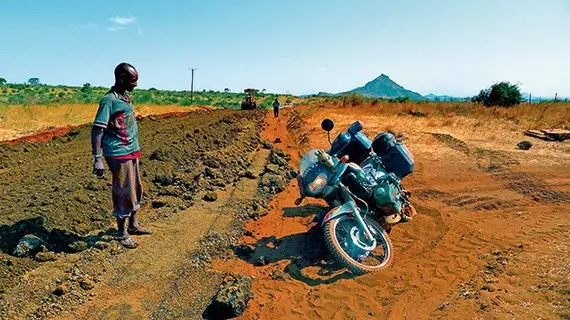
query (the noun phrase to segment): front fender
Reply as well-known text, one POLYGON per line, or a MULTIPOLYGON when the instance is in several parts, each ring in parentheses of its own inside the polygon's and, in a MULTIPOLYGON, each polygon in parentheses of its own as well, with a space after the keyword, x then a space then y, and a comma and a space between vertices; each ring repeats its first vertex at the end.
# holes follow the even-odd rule
POLYGON ((355 203, 351 201, 350 201, 339 206, 332 209, 327 213, 323 219, 322 224, 323 225, 327 222, 331 220, 335 219, 345 214, 351 213, 355 211, 355 203))

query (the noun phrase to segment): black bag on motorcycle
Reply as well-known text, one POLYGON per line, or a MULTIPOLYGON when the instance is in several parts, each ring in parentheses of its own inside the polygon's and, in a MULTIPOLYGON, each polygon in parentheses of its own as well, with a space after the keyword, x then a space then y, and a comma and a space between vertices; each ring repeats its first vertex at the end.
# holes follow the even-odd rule
POLYGON ((401 179, 413 172, 414 166, 414 161, 413 156, 411 153, 402 142, 395 139, 394 135, 388 132, 383 132, 376 136, 372 143, 372 150, 381 157, 382 162, 388 171, 393 173, 401 179))
POLYGON ((350 126, 346 132, 341 132, 333 142, 329 153, 336 155, 340 158, 345 155, 349 155, 349 161, 359 164, 369 156, 371 149, 371 142, 367 135, 362 132, 363 126, 362 121, 356 121, 350 126))

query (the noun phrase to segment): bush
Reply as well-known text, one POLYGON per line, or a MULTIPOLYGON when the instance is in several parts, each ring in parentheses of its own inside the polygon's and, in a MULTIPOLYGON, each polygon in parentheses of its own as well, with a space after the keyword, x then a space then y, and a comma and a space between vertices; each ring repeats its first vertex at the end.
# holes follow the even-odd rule
POLYGON ((20 105, 25 104, 25 95, 20 93, 17 94, 11 95, 10 95, 7 100, 8 104, 18 104, 20 105))
POLYGON ((237 109, 241 108, 241 103, 236 102, 234 101, 230 101, 229 103, 228 101, 227 108, 232 109, 237 109))
POLYGON ((393 98, 389 99, 388 102, 395 103, 402 103, 407 102, 411 100, 410 97, 404 96, 399 96, 401 97, 393 98))
POLYGON ((472 102, 481 103, 487 106, 500 106, 509 107, 520 104, 523 100, 523 98, 518 85, 512 84, 508 82, 502 82, 493 84, 490 88, 479 91, 481 92, 478 95, 472 98, 472 102))
POLYGON ((265 109, 272 108, 272 106, 274 99, 268 98, 259 103, 259 100, 258 103, 259 108, 265 109))
MULTIPOLYGON (((210 105, 210 100, 206 98, 207 99, 205 99, 201 97, 198 97, 194 98, 194 105, 205 106, 210 105)), ((185 105, 183 104, 181 103, 181 105, 185 105)), ((189 100, 188 102, 190 102, 189 100)), ((188 105, 190 105, 189 103, 188 105)))
POLYGON ((228 106, 228 102, 224 100, 220 100, 214 103, 215 108, 216 107, 224 108, 228 106))
MULTIPOLYGON (((20 84, 7 83, 0 91, 0 104, 19 104, 26 105, 30 104, 93 103, 98 103, 103 96, 109 89, 105 87, 96 87, 89 83, 86 83, 79 87, 72 87, 60 85, 56 86, 20 84)), ((146 104, 167 105, 181 105, 186 106, 190 105, 190 91, 182 91, 160 90, 152 88, 147 90, 141 89, 134 90, 131 96, 135 104, 142 103, 146 104)), ((210 90, 205 92, 194 92, 194 98, 193 105, 213 105, 228 108, 240 108, 241 101, 243 101, 244 94, 227 92, 225 93, 210 90)), ((264 107, 270 107, 275 96, 266 92, 264 97, 259 99, 259 103, 265 100, 264 107)))
POLYGON ((350 105, 354 106, 359 105, 363 103, 365 99, 362 95, 355 93, 351 93, 353 94, 346 94, 341 96, 341 100, 342 106, 350 105))

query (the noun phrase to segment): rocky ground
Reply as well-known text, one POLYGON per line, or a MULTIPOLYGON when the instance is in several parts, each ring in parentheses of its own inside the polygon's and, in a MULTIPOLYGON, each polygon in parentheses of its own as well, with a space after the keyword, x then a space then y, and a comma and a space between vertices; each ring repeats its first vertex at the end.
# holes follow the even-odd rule
POLYGON ((515 120, 486 120, 456 115, 438 116, 408 112, 397 115, 374 105, 322 105, 283 109, 279 118, 260 112, 220 111, 197 111, 187 116, 141 119, 142 167, 147 202, 140 214, 155 234, 136 238, 140 248, 128 251, 112 241, 113 223, 110 213, 110 178, 97 179, 90 174, 89 128, 79 128, 49 142, 0 145, 0 318, 123 319, 237 318, 246 319, 564 319, 570 318, 570 144, 535 140, 529 151, 517 148, 525 128, 515 120), (293 204, 298 195, 296 180, 290 180, 289 167, 297 168, 301 157, 308 148, 328 148, 327 138, 320 128, 322 118, 332 118, 336 124, 333 136, 357 120, 363 120, 369 137, 387 129, 401 134, 416 160, 415 173, 404 181, 419 212, 413 222, 396 226, 390 235, 396 249, 393 267, 381 273, 355 277, 335 263, 325 250, 319 225, 314 220, 315 213, 326 210, 322 202, 307 198, 299 207, 293 204))
MULTIPOLYGON (((170 284, 155 278, 165 296, 164 300, 140 311, 124 310, 122 306, 111 306, 99 314, 140 315, 158 318, 175 318, 181 315, 200 315, 206 308, 225 276, 206 271, 203 266, 216 257, 232 254, 231 245, 242 232, 240 221, 261 216, 267 212, 267 203, 274 194, 284 189, 288 178, 287 155, 260 138, 264 115, 263 111, 244 112, 228 111, 197 111, 185 116, 151 117, 139 121, 142 149, 141 168, 146 200, 141 213, 143 221, 156 231, 153 237, 138 240, 144 248, 135 253, 127 252, 112 240, 114 229, 111 216, 110 177, 99 179, 92 175, 88 127, 74 129, 66 135, 43 143, 0 144, 0 168, 3 178, 0 184, 1 275, 0 282, 0 318, 41 318, 73 312, 71 317, 88 317, 93 314, 88 308, 83 315, 77 307, 89 305, 98 289, 113 288, 122 277, 137 276, 136 272, 123 274, 135 260, 164 260, 153 267, 162 272, 165 268, 177 275, 170 284), (168 300, 176 300, 168 288, 191 279, 204 286, 194 295, 204 295, 196 302, 173 308, 169 307, 168 300), (188 233, 187 242, 177 247, 172 243, 186 238, 176 233, 188 233)), ((138 291, 145 285, 135 284, 138 291)), ((142 266, 148 272, 152 267, 142 266)))

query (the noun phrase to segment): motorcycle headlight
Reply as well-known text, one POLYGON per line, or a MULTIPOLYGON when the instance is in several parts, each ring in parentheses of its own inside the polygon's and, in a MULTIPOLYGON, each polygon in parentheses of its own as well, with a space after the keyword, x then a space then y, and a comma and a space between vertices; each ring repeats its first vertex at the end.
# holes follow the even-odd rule
POLYGON ((310 183, 309 183, 307 187, 311 193, 318 193, 326 186, 327 182, 327 176, 325 173, 321 173, 310 183))

